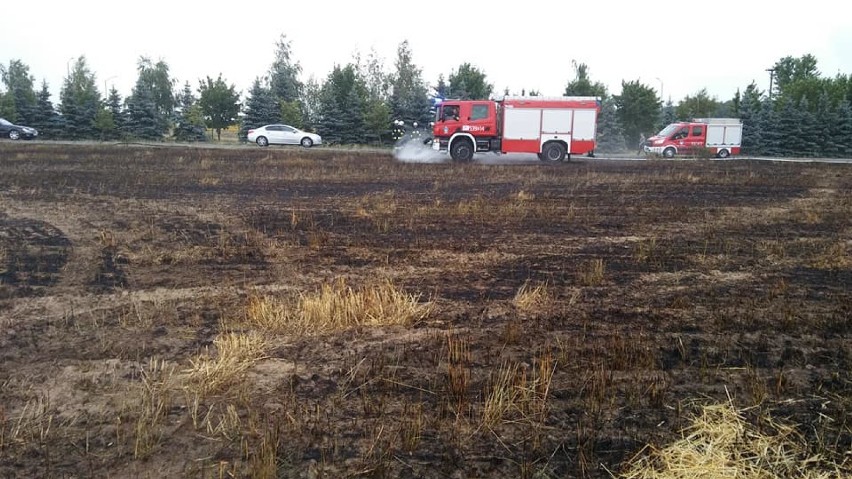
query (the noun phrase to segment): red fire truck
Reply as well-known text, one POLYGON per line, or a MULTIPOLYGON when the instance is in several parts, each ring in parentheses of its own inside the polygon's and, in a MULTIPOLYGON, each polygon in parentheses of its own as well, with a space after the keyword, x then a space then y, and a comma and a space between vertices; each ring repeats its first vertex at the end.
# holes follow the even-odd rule
POLYGON ((695 119, 690 122, 683 122, 673 123, 664 128, 661 132, 647 140, 644 148, 645 152, 672 158, 676 155, 689 154, 694 154, 702 150, 721 158, 739 154, 742 136, 742 124, 739 119, 727 118, 709 118, 707 119, 695 119))
POLYGON ((478 101, 446 100, 438 106, 433 127, 432 149, 449 152, 453 160, 461 162, 471 161, 475 152, 518 153, 536 153, 541 161, 560 162, 571 155, 594 153, 595 145, 596 123, 601 101, 595 97, 506 97, 498 101, 484 100, 478 101))

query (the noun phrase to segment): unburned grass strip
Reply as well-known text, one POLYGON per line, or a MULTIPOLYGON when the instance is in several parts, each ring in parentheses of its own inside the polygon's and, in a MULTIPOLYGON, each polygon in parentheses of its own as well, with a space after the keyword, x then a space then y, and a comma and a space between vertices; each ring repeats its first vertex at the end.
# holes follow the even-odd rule
POLYGON ((271 332, 286 334, 310 335, 341 331, 362 326, 375 327, 396 325, 409 326, 427 316, 431 309, 429 303, 420 303, 420 294, 410 294, 398 288, 388 279, 377 284, 356 289, 348 286, 342 281, 323 285, 319 290, 312 293, 301 293, 297 299, 279 298, 268 296, 254 297, 250 299, 246 312, 246 319, 249 324, 271 332))

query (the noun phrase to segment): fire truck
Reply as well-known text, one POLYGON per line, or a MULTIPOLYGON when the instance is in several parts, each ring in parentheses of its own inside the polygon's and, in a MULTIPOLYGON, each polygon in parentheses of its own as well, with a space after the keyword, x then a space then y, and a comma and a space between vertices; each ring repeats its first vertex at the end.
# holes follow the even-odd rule
POLYGON ((470 162, 476 152, 515 153, 534 153, 544 162, 560 162, 571 155, 592 154, 595 148, 596 121, 600 106, 600 99, 596 97, 505 97, 499 101, 487 100, 476 101, 462 100, 447 100, 438 105, 433 126, 432 149, 448 152, 452 159, 459 162, 470 162))
POLYGON ((726 158, 740 153, 742 134, 742 124, 739 119, 727 118, 708 118, 706 119, 695 119, 690 122, 679 122, 670 124, 657 134, 646 141, 644 148, 645 152, 672 158, 677 155, 694 154, 704 150, 720 158, 726 158))

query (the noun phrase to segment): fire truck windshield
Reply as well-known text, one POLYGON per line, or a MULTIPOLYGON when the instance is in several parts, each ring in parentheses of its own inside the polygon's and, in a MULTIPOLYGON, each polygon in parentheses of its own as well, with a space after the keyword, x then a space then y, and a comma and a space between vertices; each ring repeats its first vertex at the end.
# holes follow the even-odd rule
POLYGON ((459 118, 459 105, 446 105, 442 107, 442 115, 441 120, 447 121, 456 120, 456 122, 459 118))
POLYGON ((657 136, 665 137, 669 136, 671 134, 676 131, 679 126, 678 124, 670 124, 657 134, 659 135, 657 136))

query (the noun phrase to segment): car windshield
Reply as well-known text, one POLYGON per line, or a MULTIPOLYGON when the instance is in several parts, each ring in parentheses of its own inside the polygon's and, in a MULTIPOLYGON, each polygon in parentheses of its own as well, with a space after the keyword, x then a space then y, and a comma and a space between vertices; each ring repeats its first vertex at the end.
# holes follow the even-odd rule
POLYGON ((666 137, 673 133, 679 126, 678 124, 670 124, 661 131, 658 134, 658 136, 666 137))
POLYGON ((9 126, 10 126, 13 124, 2 118, 0 118, 0 125, 9 126))

